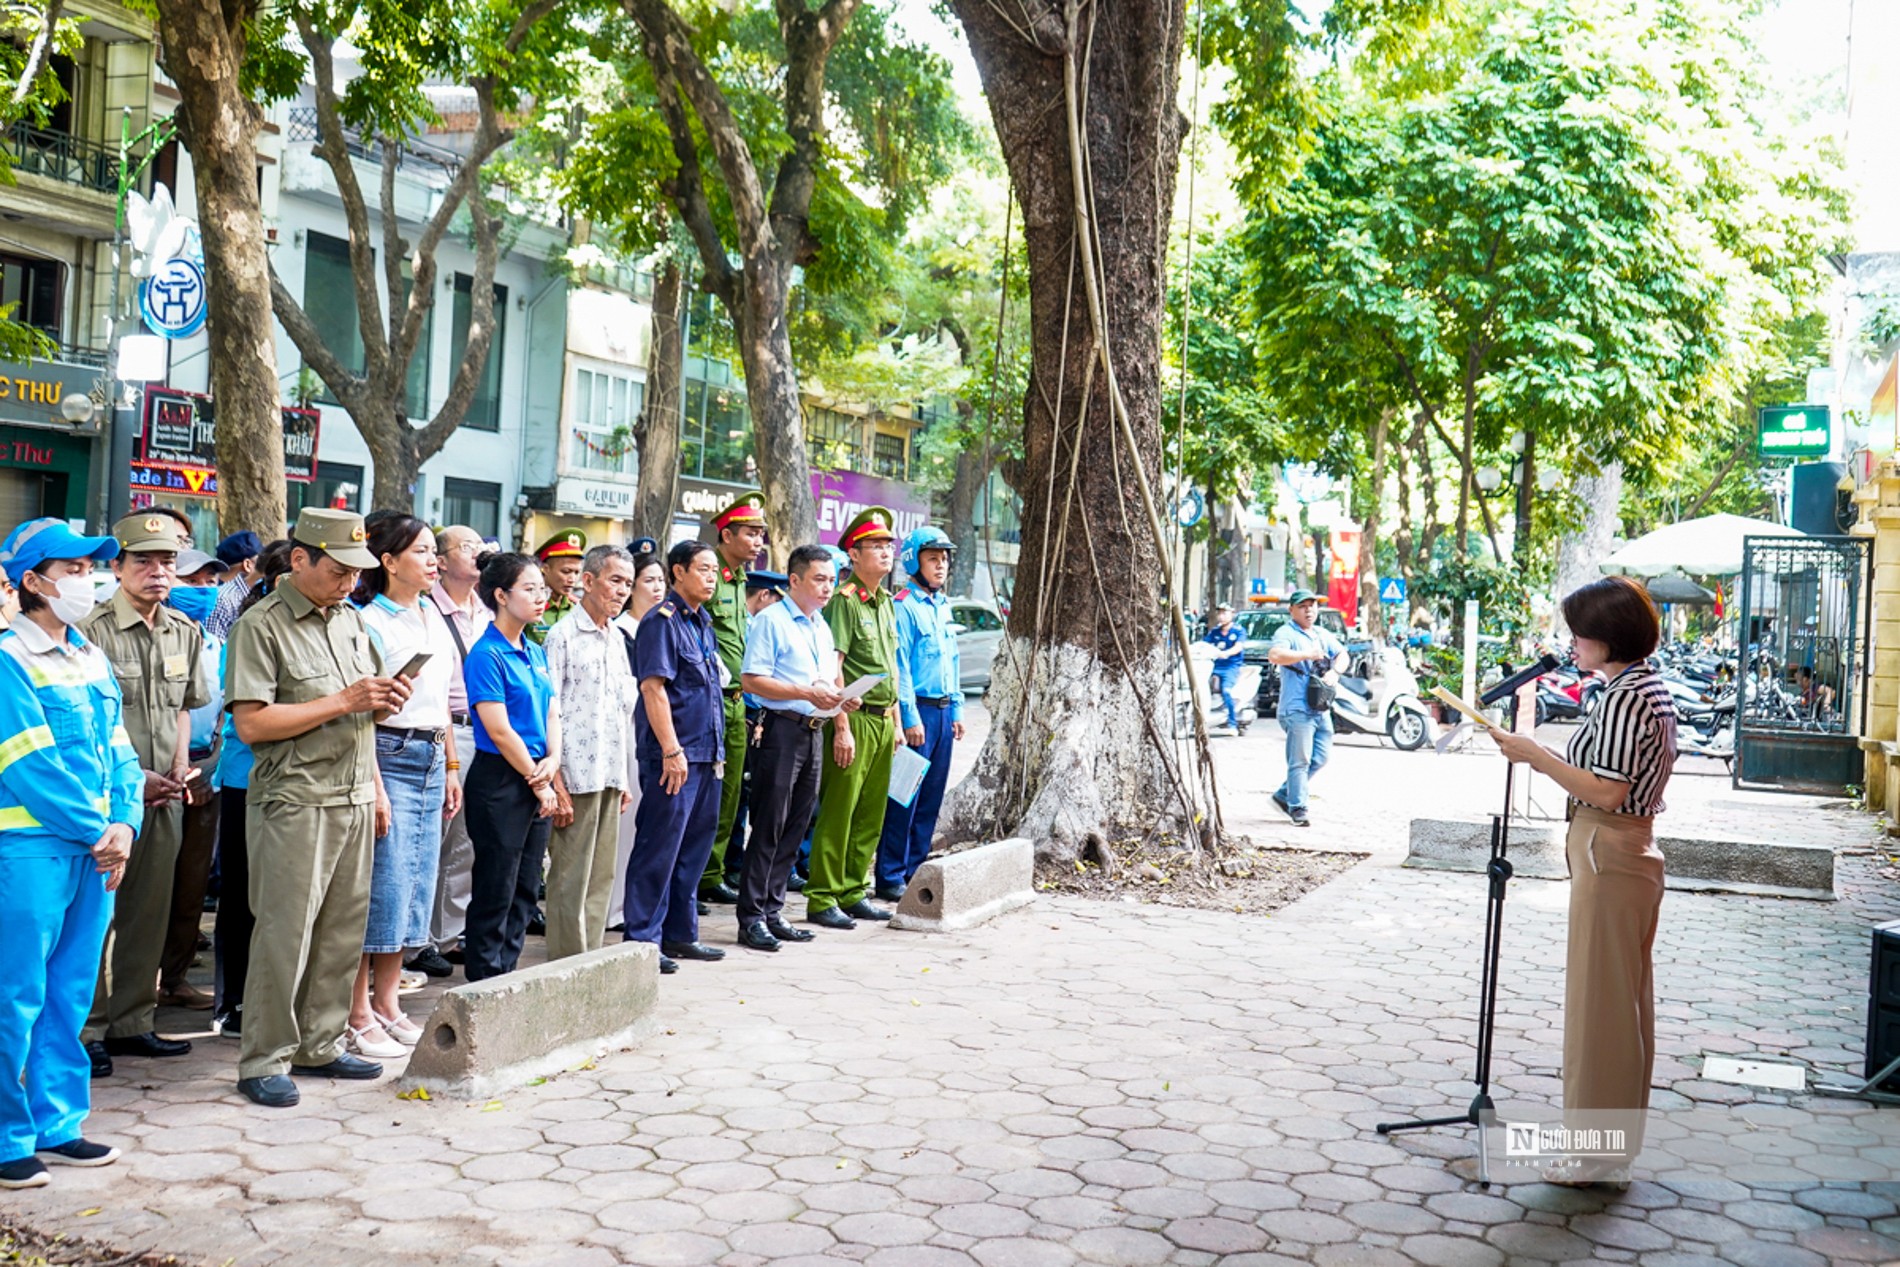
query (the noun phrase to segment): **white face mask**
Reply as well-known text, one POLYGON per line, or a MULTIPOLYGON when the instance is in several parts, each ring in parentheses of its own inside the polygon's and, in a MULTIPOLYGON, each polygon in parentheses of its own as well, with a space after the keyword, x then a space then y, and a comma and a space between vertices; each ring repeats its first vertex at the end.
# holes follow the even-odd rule
POLYGON ((94 610, 96 603, 94 587, 90 575, 71 575, 60 578, 55 595, 45 597, 51 612, 64 624, 70 626, 76 625, 94 610))

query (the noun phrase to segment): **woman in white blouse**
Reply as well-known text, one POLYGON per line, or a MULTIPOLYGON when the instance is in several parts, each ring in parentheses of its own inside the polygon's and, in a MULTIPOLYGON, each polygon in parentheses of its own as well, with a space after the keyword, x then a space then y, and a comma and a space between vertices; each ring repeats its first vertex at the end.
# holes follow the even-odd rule
POLYGON ((421 1030, 402 1010, 398 996, 404 954, 429 945, 438 857, 444 823, 459 807, 462 785, 448 773, 460 767, 449 719, 450 678, 457 669, 457 652, 446 622, 429 608, 428 596, 438 576, 434 535, 420 519, 399 513, 372 518, 367 545, 383 566, 364 573, 355 598, 371 637, 379 643, 386 671, 395 676, 423 657, 412 675, 413 691, 401 711, 377 722, 375 738, 378 772, 375 844, 364 952, 356 979, 348 1036, 351 1051, 376 1060, 399 1057, 420 1038, 421 1030))

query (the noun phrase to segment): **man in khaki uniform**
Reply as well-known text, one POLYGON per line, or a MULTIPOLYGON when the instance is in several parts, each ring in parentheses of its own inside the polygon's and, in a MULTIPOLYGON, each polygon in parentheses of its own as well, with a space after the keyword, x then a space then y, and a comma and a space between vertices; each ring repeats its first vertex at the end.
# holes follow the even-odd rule
POLYGON ((123 696, 125 726, 144 773, 144 818, 117 900, 103 955, 94 1005, 84 1032, 95 1078, 112 1072, 112 1057, 177 1057, 192 1050, 189 1041, 162 1039, 155 1032, 157 982, 170 918, 174 872, 180 848, 189 751, 188 710, 203 706, 211 698, 202 658, 203 636, 194 622, 164 603, 173 588, 179 540, 173 519, 147 510, 131 513, 113 526, 121 551, 111 564, 120 584, 110 599, 78 624, 82 634, 106 652, 123 696))
POLYGON ((345 602, 363 569, 378 565, 366 546, 363 518, 345 511, 305 509, 292 532, 291 574, 233 625, 226 653, 226 697, 238 737, 253 748, 256 761, 247 799, 251 905, 255 918, 241 1042, 238 1089, 255 1103, 271 1107, 294 1105, 300 1096, 288 1074, 373 1080, 383 1067, 341 1051, 366 924, 378 795, 373 719, 398 710, 410 692, 406 680, 384 676, 381 658, 356 610, 345 602))

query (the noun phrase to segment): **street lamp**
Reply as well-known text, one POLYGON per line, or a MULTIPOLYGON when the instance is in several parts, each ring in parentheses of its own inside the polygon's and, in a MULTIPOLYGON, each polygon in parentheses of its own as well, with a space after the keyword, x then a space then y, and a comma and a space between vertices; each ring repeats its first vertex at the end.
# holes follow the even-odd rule
POLYGON ((1487 466, 1478 468, 1474 474, 1474 480, 1479 489, 1486 495, 1494 493, 1499 489, 1503 481, 1503 474, 1496 467, 1487 466))

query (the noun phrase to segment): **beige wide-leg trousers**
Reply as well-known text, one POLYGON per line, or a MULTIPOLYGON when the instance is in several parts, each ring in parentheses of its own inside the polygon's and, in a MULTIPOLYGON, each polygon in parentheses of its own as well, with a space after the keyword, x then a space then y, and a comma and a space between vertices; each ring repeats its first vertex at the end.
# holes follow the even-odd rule
POLYGON ((1654 843, 1652 817, 1612 814, 1579 805, 1568 830, 1567 855, 1571 878, 1564 1025, 1563 1075, 1565 1122, 1572 1129, 1623 1130, 1626 1161, 1640 1152, 1655 1056, 1652 953, 1664 889, 1664 857, 1654 843))

